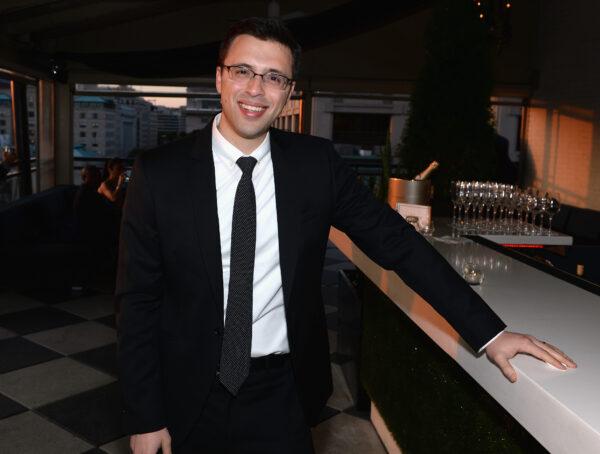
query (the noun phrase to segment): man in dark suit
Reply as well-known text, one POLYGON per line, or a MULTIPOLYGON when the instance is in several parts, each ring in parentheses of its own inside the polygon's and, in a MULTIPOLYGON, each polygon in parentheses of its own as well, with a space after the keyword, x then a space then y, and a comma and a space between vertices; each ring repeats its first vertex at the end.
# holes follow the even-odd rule
POLYGON ((162 447, 163 452, 192 453, 313 453, 309 426, 315 423, 332 390, 326 322, 320 291, 321 274, 330 225, 342 230, 379 265, 395 271, 445 317, 476 352, 487 346, 486 352, 512 382, 517 378, 507 360, 519 352, 527 352, 561 369, 575 365, 558 351, 532 337, 504 331, 505 325, 418 233, 390 208, 376 201, 336 154, 330 141, 269 128, 290 97, 298 70, 299 47, 285 27, 271 19, 248 19, 233 26, 223 42, 216 71, 216 88, 221 95, 222 111, 207 128, 197 134, 153 152, 144 153, 136 160, 123 218, 117 292, 121 305, 119 360, 127 426, 134 454, 154 454, 162 447))

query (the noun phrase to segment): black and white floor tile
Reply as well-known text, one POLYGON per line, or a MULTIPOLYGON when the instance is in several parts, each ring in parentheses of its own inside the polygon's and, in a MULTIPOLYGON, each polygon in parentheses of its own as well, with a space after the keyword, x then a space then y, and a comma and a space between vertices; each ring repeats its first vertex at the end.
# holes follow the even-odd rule
MULTIPOLYGON (((120 422, 120 404, 116 360, 116 336, 113 296, 104 290, 82 295, 53 292, 30 292, 26 294, 0 289, 0 453, 33 454, 53 454, 88 453, 129 454, 128 440, 120 422)), ((351 359, 337 353, 337 270, 353 267, 330 243, 323 272, 322 291, 328 323, 334 390, 319 424, 312 431, 318 454, 381 454, 385 451, 366 414, 356 410, 340 366, 351 359)))

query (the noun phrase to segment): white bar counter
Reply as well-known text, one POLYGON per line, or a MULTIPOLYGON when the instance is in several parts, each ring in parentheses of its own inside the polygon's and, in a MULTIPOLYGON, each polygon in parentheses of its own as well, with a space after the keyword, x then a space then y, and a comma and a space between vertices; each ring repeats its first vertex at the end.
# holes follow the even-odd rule
MULTIPOLYGON (((563 371, 558 370, 527 355, 519 355, 511 361, 518 374, 518 381, 512 385, 484 355, 477 357, 448 323, 394 273, 383 269, 373 262, 341 232, 331 228, 330 239, 341 251, 433 340, 485 389, 502 406, 551 453, 585 454, 600 453, 600 297, 470 240, 458 243, 435 236, 429 242, 457 269, 466 258, 477 263, 484 269, 485 279, 482 285, 473 287, 508 326, 507 330, 531 334, 558 347, 574 359, 579 368, 563 371)), ((374 422, 387 446, 391 438, 382 427, 379 416, 375 411, 374 422)), ((399 452, 396 447, 388 445, 388 452, 399 452)))
POLYGON ((539 235, 521 235, 499 234, 481 234, 480 236, 496 243, 501 244, 530 245, 560 245, 569 246, 573 244, 573 237, 568 235, 556 232, 553 232, 552 235, 543 234, 539 235))

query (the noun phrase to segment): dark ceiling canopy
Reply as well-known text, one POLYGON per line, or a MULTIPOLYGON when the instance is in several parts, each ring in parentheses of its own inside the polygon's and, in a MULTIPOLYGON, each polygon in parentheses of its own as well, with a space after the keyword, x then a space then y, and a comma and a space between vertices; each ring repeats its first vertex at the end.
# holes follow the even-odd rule
MULTIPOLYGON (((285 22, 292 31, 304 50, 311 50, 373 30, 418 12, 430 6, 433 0, 407 0, 391 2, 387 0, 352 0, 329 9, 309 16, 290 19, 285 22)), ((56 61, 66 65, 70 62, 78 62, 99 70, 115 74, 140 78, 167 78, 209 76, 213 74, 217 58, 219 42, 215 41, 192 46, 168 49, 119 52, 81 53, 59 53, 51 57, 56 61)), ((378 45, 385 46, 385 42, 378 45)))

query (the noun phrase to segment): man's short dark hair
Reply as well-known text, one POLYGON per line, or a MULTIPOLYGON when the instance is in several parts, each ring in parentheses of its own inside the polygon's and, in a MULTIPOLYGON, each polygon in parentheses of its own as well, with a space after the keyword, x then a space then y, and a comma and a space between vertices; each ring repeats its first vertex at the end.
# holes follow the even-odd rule
POLYGON ((258 39, 277 42, 289 48, 292 54, 293 64, 292 73, 292 78, 296 78, 299 72, 300 62, 301 48, 286 25, 278 19, 270 18, 250 17, 237 22, 230 27, 220 46, 218 58, 218 66, 223 66, 225 58, 234 39, 241 35, 249 35, 258 39))

